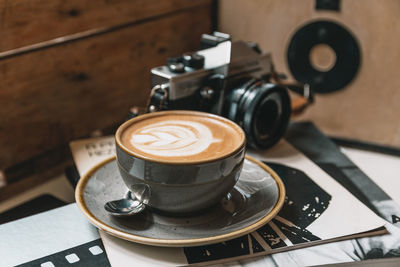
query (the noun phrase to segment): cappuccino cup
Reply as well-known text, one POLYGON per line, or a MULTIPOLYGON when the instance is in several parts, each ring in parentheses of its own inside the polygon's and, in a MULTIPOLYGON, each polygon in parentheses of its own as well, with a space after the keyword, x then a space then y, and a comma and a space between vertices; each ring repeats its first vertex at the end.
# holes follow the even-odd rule
POLYGON ((218 203, 234 186, 239 178, 244 161, 246 140, 244 131, 235 123, 222 117, 208 113, 193 111, 162 111, 142 115, 125 122, 118 129, 115 136, 116 144, 117 163, 121 175, 127 187, 137 199, 153 209, 170 213, 190 213, 205 209, 218 203))

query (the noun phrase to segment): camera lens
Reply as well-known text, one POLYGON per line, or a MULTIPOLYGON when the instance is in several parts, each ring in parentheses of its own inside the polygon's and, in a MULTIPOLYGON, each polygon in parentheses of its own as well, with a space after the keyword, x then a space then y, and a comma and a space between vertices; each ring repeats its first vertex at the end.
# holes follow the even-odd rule
POLYGON ((248 145, 255 148, 268 148, 275 144, 284 134, 288 124, 291 110, 290 105, 290 99, 287 90, 283 87, 274 84, 268 83, 253 79, 246 82, 240 86, 235 88, 228 93, 224 106, 226 107, 225 112, 226 117, 238 123, 245 131, 248 145))
POLYGON ((262 139, 264 139, 271 135, 275 131, 279 124, 279 120, 280 116, 281 108, 279 101, 279 99, 276 99, 276 94, 269 96, 273 99, 266 98, 262 100, 262 103, 260 103, 256 111, 253 125, 255 133, 262 139))

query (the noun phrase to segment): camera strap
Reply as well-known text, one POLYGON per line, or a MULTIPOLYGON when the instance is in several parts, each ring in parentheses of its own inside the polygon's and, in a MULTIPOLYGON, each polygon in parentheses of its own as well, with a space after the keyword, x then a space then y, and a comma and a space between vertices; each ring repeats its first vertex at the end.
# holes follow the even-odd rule
POLYGON ((143 114, 157 111, 162 110, 168 98, 168 92, 167 85, 161 84, 163 85, 157 85, 153 87, 149 96, 145 107, 134 106, 129 110, 129 114, 128 119, 130 119, 138 116, 143 114))
POLYGON ((280 74, 273 70, 271 73, 271 77, 277 84, 286 88, 290 91, 300 96, 291 99, 291 115, 294 116, 301 114, 308 106, 314 102, 314 96, 313 91, 309 84, 305 83, 305 84, 298 82, 289 82, 285 80, 286 78, 285 76, 280 74))
POLYGON ((157 85, 152 88, 150 95, 147 102, 146 109, 147 107, 147 112, 151 112, 158 111, 163 109, 164 105, 168 98, 168 85, 166 84, 160 84, 162 85, 157 85))

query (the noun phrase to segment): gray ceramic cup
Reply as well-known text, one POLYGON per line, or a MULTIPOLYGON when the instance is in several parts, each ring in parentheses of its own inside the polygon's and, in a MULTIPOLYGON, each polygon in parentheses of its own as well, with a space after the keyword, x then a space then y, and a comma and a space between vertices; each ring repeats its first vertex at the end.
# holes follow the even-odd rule
POLYGON ((189 213, 201 210, 217 204, 234 186, 239 178, 240 173, 243 165, 245 153, 245 135, 242 129, 233 122, 222 117, 202 112, 188 111, 162 111, 139 116, 124 123, 119 127, 115 135, 116 145, 117 162, 120 173, 127 187, 137 199, 154 209, 170 213, 189 213), (187 162, 169 162, 166 160, 160 160, 143 156, 130 150, 122 144, 121 139, 122 132, 132 124, 140 120, 144 120, 150 117, 166 114, 184 114, 205 116, 212 117, 227 123, 238 130, 241 142, 239 146, 226 155, 215 159, 187 162))

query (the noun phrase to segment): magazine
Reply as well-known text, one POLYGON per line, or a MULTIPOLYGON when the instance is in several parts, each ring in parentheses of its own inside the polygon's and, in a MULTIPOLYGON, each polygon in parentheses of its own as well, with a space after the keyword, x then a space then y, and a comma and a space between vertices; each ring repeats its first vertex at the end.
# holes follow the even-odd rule
MULTIPOLYGON (((389 234, 371 237, 367 237, 336 242, 269 255, 230 263, 236 266, 307 266, 369 260, 375 259, 371 264, 377 266, 386 263, 375 260, 379 259, 383 260, 396 257, 400 260, 400 211, 398 203, 400 192, 400 187, 395 185, 399 183, 397 177, 400 170, 400 157, 344 148, 340 149, 311 123, 292 123, 289 128, 285 139, 343 185, 345 188, 387 221, 386 226, 389 234), (353 161, 360 165, 355 165, 353 161)), ((397 266, 400 262, 396 260, 391 266, 397 266)))
MULTIPOLYGON (((292 123, 289 128, 285 139, 333 177, 350 192, 377 214, 387 221, 386 226, 390 234, 354 239, 280 253, 232 263, 247 266, 300 266, 306 266, 376 259, 383 259, 395 257, 400 257, 400 210, 398 201, 400 194, 400 187, 396 186, 399 182, 397 178, 400 170, 400 157, 386 155, 358 150, 340 149, 311 123, 292 123), (357 162, 361 166, 356 166, 353 162, 357 162), (352 156, 353 160, 346 155, 352 156)), ((373 263, 379 266, 379 261, 373 263)))
MULTIPOLYGON (((304 152, 298 141, 289 134, 287 140, 283 140, 273 148, 261 153, 250 150, 249 154, 263 161, 276 171, 283 181, 285 185, 287 193, 284 206, 276 218, 264 226, 250 234, 226 242, 204 246, 180 248, 160 248, 131 243, 100 232, 109 260, 113 266, 136 263, 144 265, 181 265, 192 264, 205 265, 221 263, 261 256, 268 260, 266 255, 304 247, 313 246, 329 242, 387 233, 384 225, 388 223, 380 218, 378 213, 371 211, 371 206, 361 197, 355 197, 346 186, 342 186, 341 181, 332 177, 334 173, 328 172, 316 163, 309 155, 312 151, 308 153, 304 152)), ((78 170, 82 175, 99 162, 113 155, 115 150, 113 137, 102 137, 102 138, 79 140, 71 143, 71 148, 78 170)), ((319 144, 311 138, 305 146, 318 148, 319 144)), ((334 146, 335 151, 340 151, 334 146)))

